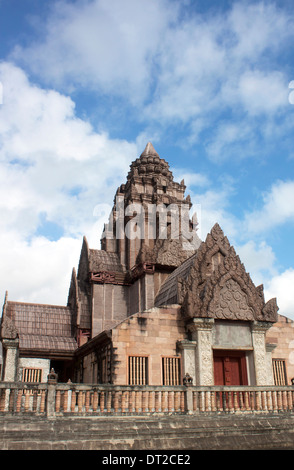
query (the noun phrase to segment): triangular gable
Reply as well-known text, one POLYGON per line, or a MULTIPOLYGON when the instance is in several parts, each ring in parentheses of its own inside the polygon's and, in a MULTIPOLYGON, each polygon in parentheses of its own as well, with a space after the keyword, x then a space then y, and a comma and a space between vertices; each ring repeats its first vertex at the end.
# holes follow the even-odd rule
POLYGON ((218 319, 235 320, 276 322, 278 309, 275 298, 265 304, 262 286, 255 286, 245 268, 218 224, 215 224, 205 241, 201 244, 188 278, 182 285, 182 311, 186 317, 205 317, 218 319))

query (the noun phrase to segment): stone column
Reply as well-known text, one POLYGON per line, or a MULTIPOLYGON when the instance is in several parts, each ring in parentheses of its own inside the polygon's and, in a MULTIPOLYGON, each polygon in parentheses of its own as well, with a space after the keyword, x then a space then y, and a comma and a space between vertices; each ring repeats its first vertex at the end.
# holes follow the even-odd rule
POLYGON ((4 369, 3 374, 3 381, 8 382, 14 382, 18 380, 17 373, 18 375, 18 355, 19 339, 17 338, 15 339, 3 339, 2 341, 3 349, 5 353, 5 360, 3 365, 4 369))
POLYGON ((272 353, 277 346, 277 344, 272 344, 266 343, 266 358, 267 362, 268 380, 268 385, 274 385, 274 378, 272 360, 272 353))
POLYGON ((252 344, 254 349, 253 351, 254 355, 254 364, 255 368, 256 386, 263 386, 272 384, 272 377, 269 377, 268 368, 268 361, 266 347, 265 338, 265 334, 268 329, 272 326, 272 323, 255 321, 251 323, 252 344))
POLYGON ((195 363, 195 359, 196 341, 182 340, 177 342, 178 349, 181 351, 182 363, 182 367, 181 374, 183 378, 187 373, 188 375, 192 377, 194 386, 195 384, 196 374, 195 363))
POLYGON ((213 359, 212 340, 212 330, 214 323, 214 319, 208 318, 194 318, 191 323, 188 324, 188 328, 192 334, 192 338, 196 343, 195 365, 196 381, 195 385, 206 386, 214 385, 213 359))

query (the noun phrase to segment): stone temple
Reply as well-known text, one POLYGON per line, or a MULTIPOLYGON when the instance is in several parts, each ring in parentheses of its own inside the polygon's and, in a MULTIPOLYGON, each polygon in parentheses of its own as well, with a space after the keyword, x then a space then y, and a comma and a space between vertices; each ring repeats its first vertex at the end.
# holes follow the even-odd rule
POLYGON ((82 245, 78 269, 73 268, 67 306, 35 304, 11 301, 6 293, 2 314, 1 337, 3 352, 2 381, 46 382, 51 367, 57 372, 59 381, 127 385, 180 385, 187 373, 195 385, 289 385, 294 375, 294 326, 294 321, 279 314, 276 299, 265 301, 262 285, 255 286, 240 259, 219 225, 215 224, 202 242, 197 235, 197 222, 188 216, 192 205, 189 196, 185 195, 185 182, 176 182, 166 160, 159 156, 152 144, 148 143, 144 151, 131 165, 125 182, 117 189, 111 214, 102 234, 101 249, 89 247, 85 236, 82 245))

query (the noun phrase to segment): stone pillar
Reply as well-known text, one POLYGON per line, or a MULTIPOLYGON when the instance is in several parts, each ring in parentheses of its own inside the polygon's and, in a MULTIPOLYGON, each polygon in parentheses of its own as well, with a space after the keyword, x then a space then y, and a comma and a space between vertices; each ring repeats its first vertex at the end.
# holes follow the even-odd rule
POLYGON ((263 386, 272 384, 272 379, 269 375, 268 370, 268 361, 266 347, 265 338, 265 334, 268 329, 272 326, 272 323, 255 321, 251 323, 251 329, 254 361, 256 382, 256 386, 263 386))
POLYGON ((277 347, 277 344, 274 344, 266 343, 266 358, 267 362, 268 380, 268 385, 274 385, 274 378, 272 360, 272 354, 273 350, 277 347))
POLYGON ((191 323, 188 324, 188 328, 192 335, 192 339, 196 341, 195 368, 195 385, 204 386, 209 386, 214 385, 213 355, 212 344, 212 331, 214 323, 214 319, 208 318, 194 318, 191 323))
POLYGON ((8 382, 14 382, 18 380, 17 373, 18 375, 18 357, 19 339, 18 338, 14 339, 3 339, 2 342, 4 355, 5 359, 3 365, 4 370, 3 371, 3 381, 8 382))
POLYGON ((182 340, 177 342, 177 346, 180 351, 181 351, 182 363, 181 374, 183 378, 187 373, 188 375, 192 377, 194 386, 195 384, 196 374, 195 363, 195 359, 196 341, 182 340))

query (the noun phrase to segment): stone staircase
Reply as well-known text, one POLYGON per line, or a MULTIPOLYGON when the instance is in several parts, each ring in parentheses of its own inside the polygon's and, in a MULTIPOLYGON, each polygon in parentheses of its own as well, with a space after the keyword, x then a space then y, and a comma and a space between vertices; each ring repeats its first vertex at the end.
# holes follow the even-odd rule
POLYGON ((144 416, 135 415, 129 416, 82 416, 58 417, 51 419, 33 415, 10 415, 2 413, 0 417, 0 450, 125 450, 166 450, 170 451, 193 450, 211 450, 294 449, 294 415, 289 413, 267 415, 257 414, 194 415, 144 416))

